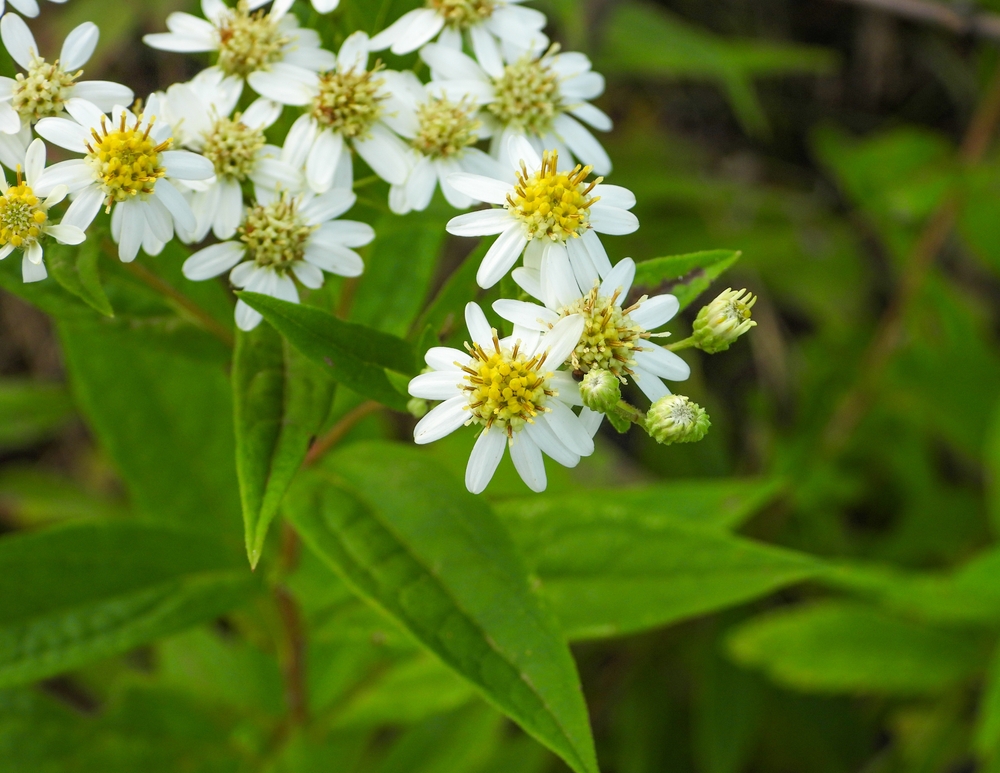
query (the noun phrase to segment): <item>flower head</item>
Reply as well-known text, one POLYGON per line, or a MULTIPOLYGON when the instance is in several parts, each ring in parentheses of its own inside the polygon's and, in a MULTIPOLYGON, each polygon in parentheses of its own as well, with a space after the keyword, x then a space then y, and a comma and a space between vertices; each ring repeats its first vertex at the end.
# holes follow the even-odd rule
POLYGON ((593 411, 601 413, 607 413, 613 410, 621 401, 620 379, 609 371, 595 369, 589 371, 584 376, 580 386, 581 398, 585 407, 593 411))
MULTIPOLYGON (((206 247, 192 255, 184 264, 183 271, 188 280, 201 281, 229 272, 233 286, 295 303, 299 302, 296 280, 307 288, 318 289, 324 282, 323 271, 343 276, 359 276, 364 268, 361 257, 350 248, 366 245, 374 239, 374 231, 365 223, 335 220, 352 206, 357 198, 351 191, 334 189, 322 194, 259 191, 257 201, 245 208, 236 238, 206 247)), ((242 330, 252 330, 263 318, 241 300, 236 307, 236 322, 242 330)))
POLYGON ((706 411, 683 395, 667 395, 655 403, 647 414, 645 426, 651 437, 661 444, 666 445, 697 442, 704 438, 711 426, 710 420, 706 411))
POLYGON ((49 210, 65 198, 68 189, 64 184, 49 188, 43 201, 39 183, 45 167, 45 146, 42 140, 36 139, 30 144, 24 159, 24 166, 16 166, 16 184, 10 185, 4 175, 0 179, 0 261, 17 249, 23 252, 22 275, 25 282, 35 282, 46 278, 47 274, 43 261, 43 242, 46 237, 54 238, 58 243, 73 245, 83 242, 85 238, 83 230, 72 225, 52 223, 49 210))
MULTIPOLYGON (((19 13, 30 18, 37 17, 40 11, 37 0, 8 0, 11 6, 19 13)), ((6 9, 4 0, 0 0, 0 14, 4 13, 6 9)), ((60 3, 65 3, 67 0, 52 0, 52 2, 60 3)))
POLYGON ((480 286, 488 288, 497 283, 515 264, 525 249, 539 260, 539 268, 550 260, 571 260, 586 288, 611 271, 611 264, 596 233, 627 234, 638 229, 638 220, 629 210, 635 203, 635 197, 624 188, 602 184, 602 178, 588 182, 590 167, 577 167, 568 171, 560 170, 558 153, 548 151, 539 156, 525 139, 515 136, 509 139, 509 158, 517 159, 511 164, 517 178, 513 184, 500 179, 471 174, 454 174, 447 180, 457 190, 477 200, 499 205, 501 209, 483 210, 455 217, 447 226, 449 233, 462 236, 500 235, 485 257, 477 277, 480 286))
POLYGON ((751 319, 752 309, 758 299, 746 290, 733 291, 730 287, 709 304, 701 309, 693 326, 693 334, 697 347, 708 353, 712 354, 728 350, 731 344, 757 324, 751 319))
POLYGON ((14 78, 0 78, 0 132, 10 135, 18 133, 23 124, 33 124, 43 118, 63 114, 68 100, 75 98, 88 100, 102 110, 109 110, 116 104, 129 104, 133 98, 133 92, 123 85, 106 81, 80 81, 83 66, 92 55, 99 38, 99 30, 92 22, 85 22, 70 32, 63 45, 59 58, 50 62, 41 56, 33 35, 23 20, 18 15, 6 14, 0 21, 0 33, 5 47, 15 61, 25 71, 14 78))
POLYGON ((482 428, 467 465, 466 484, 471 493, 481 493, 492 478, 507 445, 520 476, 533 491, 543 491, 547 485, 542 453, 571 468, 594 450, 592 437, 570 406, 580 405, 579 386, 569 373, 557 370, 579 338, 583 322, 578 316, 566 317, 543 334, 532 333, 525 337, 500 339, 477 304, 471 303, 466 308, 466 320, 472 340, 466 352, 440 347, 429 350, 425 359, 432 370, 411 380, 409 388, 411 396, 442 402, 418 422, 413 435, 418 445, 433 442, 464 426, 473 425, 482 428))

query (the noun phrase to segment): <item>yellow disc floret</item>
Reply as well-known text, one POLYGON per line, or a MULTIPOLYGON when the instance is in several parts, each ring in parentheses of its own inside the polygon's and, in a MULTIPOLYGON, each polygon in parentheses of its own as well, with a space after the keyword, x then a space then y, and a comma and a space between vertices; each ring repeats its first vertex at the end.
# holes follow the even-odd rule
POLYGON ((54 116, 62 112, 66 101, 70 98, 70 93, 76 79, 82 74, 82 70, 72 73, 64 72, 58 60, 50 64, 42 58, 35 56, 27 73, 18 73, 13 88, 12 106, 22 118, 33 123, 45 117, 54 116))
POLYGON ((581 314, 585 321, 584 331, 579 342, 567 361, 574 372, 581 376, 595 370, 608 371, 620 380, 627 383, 626 376, 633 374, 631 368, 635 364, 634 353, 641 350, 640 342, 652 335, 633 322, 628 313, 638 308, 638 304, 627 309, 621 309, 618 290, 610 297, 599 296, 599 286, 595 286, 589 294, 560 311, 563 316, 581 314))
POLYGON ((559 87, 559 76, 548 64, 548 57, 556 51, 555 47, 543 57, 535 58, 529 55, 505 67, 503 75, 494 81, 495 99, 486 107, 503 125, 519 127, 531 134, 544 135, 550 131, 554 120, 564 109, 559 87))
POLYGON ((87 161, 95 171, 99 184, 106 195, 106 206, 109 210, 113 203, 125 201, 136 196, 152 194, 157 180, 166 174, 165 168, 160 165, 160 153, 168 149, 172 142, 170 138, 159 144, 149 136, 156 118, 151 119, 143 129, 141 116, 132 127, 126 126, 126 115, 123 110, 118 126, 110 129, 102 116, 101 132, 92 129, 92 140, 87 145, 87 161))
POLYGON ((427 6, 443 16, 447 24, 457 29, 466 29, 490 17, 496 8, 496 0, 428 0, 427 6))
POLYGON ((566 239, 580 237, 589 227, 589 208, 600 199, 589 195, 604 178, 599 178, 588 184, 586 180, 593 168, 577 166, 571 172, 558 172, 558 152, 548 151, 543 154, 542 166, 536 173, 529 174, 523 162, 513 194, 508 197, 506 207, 508 211, 524 224, 526 235, 529 239, 547 238, 553 241, 565 243, 566 239))
POLYGON ((476 106, 466 99, 458 103, 443 99, 432 99, 418 107, 417 113, 419 128, 416 136, 411 143, 412 147, 424 155, 437 159, 453 157, 478 141, 481 124, 475 117, 477 110, 476 106))
POLYGON ((209 131, 205 132, 204 139, 203 155, 214 164, 216 176, 234 178, 240 182, 245 181, 256 164, 258 154, 267 142, 264 133, 261 129, 247 127, 241 120, 241 115, 237 114, 232 118, 219 118, 209 131))
POLYGON ((510 349, 502 348, 498 338, 494 334, 493 351, 488 351, 479 345, 467 346, 473 360, 462 369, 466 374, 461 388, 465 391, 471 416, 470 423, 477 423, 489 429, 497 427, 511 435, 533 421, 538 414, 548 410, 543 406, 547 398, 556 396, 557 392, 549 387, 549 383, 552 373, 543 370, 546 354, 536 355, 529 358, 519 351, 519 344, 510 349))
POLYGON ((38 239, 47 220, 46 210, 31 188, 22 181, 20 167, 17 171, 17 185, 9 187, 0 199, 0 245, 10 244, 17 248, 27 247, 38 239))
POLYGON ((258 267, 269 268, 281 274, 287 273, 295 262, 304 259, 306 244, 316 227, 306 224, 298 210, 298 201, 283 191, 279 198, 268 204, 257 204, 249 209, 239 230, 240 238, 248 247, 248 257, 256 263, 258 267))
POLYGON ((382 115, 382 103, 387 97, 379 92, 386 81, 376 74, 383 68, 380 62, 372 70, 352 69, 345 72, 331 71, 319 75, 319 92, 312 102, 311 114, 319 123, 348 138, 365 138, 372 126, 382 115))
POLYGON ((252 13, 246 0, 240 0, 236 7, 228 10, 218 27, 220 45, 218 65, 225 74, 245 77, 255 71, 266 70, 273 64, 281 59, 283 48, 293 41, 280 27, 278 22, 263 10, 252 13))

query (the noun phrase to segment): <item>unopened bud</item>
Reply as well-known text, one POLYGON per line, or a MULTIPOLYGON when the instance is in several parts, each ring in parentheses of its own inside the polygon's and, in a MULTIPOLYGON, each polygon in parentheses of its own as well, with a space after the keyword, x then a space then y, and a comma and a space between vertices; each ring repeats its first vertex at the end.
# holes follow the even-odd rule
POLYGON ((649 434, 660 444, 669 445, 676 443, 690 443, 699 441, 705 437, 711 425, 707 412, 683 395, 667 395, 656 402, 648 412, 645 426, 649 434))
POLYGON ((620 381, 611 371, 597 369, 589 372, 585 375, 580 387, 581 398, 585 406, 594 411, 607 414, 615 408, 621 400, 620 381))
POLYGON ((413 397, 407 402, 407 410, 414 418, 421 419, 429 412, 430 408, 429 402, 426 399, 413 397))
POLYGON ((728 289, 700 311, 693 326, 693 337, 698 348, 708 353, 712 354, 724 351, 741 336, 757 324, 751 317, 751 310, 757 300, 755 296, 744 289, 739 291, 728 289))

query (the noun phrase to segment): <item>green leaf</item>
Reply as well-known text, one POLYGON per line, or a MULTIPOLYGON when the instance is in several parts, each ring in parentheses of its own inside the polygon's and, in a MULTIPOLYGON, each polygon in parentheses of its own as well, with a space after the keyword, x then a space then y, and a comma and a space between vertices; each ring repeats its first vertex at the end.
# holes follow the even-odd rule
POLYGON ((304 473, 293 488, 285 509, 305 541, 360 594, 388 613, 444 662, 479 688, 488 700, 565 759, 579 773, 595 773, 596 765, 587 715, 572 657, 544 603, 530 586, 526 571, 512 542, 486 503, 470 494, 415 449, 385 443, 356 444, 326 458, 322 467, 304 473))
POLYGON ((805 691, 917 695, 939 692, 979 671, 984 664, 984 640, 965 631, 939 629, 889 616, 870 607, 845 602, 829 601, 778 611, 752 620, 736 629, 729 639, 729 651, 739 663, 761 669, 779 683, 805 691))
POLYGON ((231 386, 222 365, 150 347, 118 327, 115 320, 93 323, 61 323, 58 328, 76 402, 94 433, 122 475, 132 501, 141 514, 160 520, 224 534, 227 539, 238 535, 241 521, 233 436, 231 386))
POLYGON ((708 289, 714 280, 731 267, 740 259, 741 253, 737 251, 721 250, 714 250, 684 255, 664 257, 642 262, 637 265, 634 287, 641 288, 648 294, 670 293, 678 298, 682 309, 690 305, 697 297, 708 289))
POLYGON ((255 568, 260 558, 269 525, 277 513, 283 497, 306 456, 311 441, 320 430, 330 410, 335 386, 326 373, 288 344, 270 325, 262 324, 250 333, 238 332, 232 372, 237 469, 240 485, 247 553, 251 566, 255 568))
POLYGON ((1000 402, 994 410, 992 420, 987 430, 987 435, 985 459, 986 482, 989 508, 989 514, 994 534, 1000 534, 1000 402))
POLYGON ((0 509, 19 526, 47 525, 54 522, 84 518, 117 518, 126 516, 128 512, 120 500, 105 493, 91 490, 71 479, 33 466, 9 465, 0 469, 0 509))
POLYGON ((666 499, 651 514, 640 508, 649 505, 647 500, 632 508, 627 493, 619 503, 612 491, 595 497, 543 498, 537 502, 521 500, 500 505, 499 512, 535 572, 540 576, 544 594, 551 600, 567 636, 573 639, 608 638, 660 626, 748 601, 815 576, 820 568, 814 558, 727 535, 714 528, 692 525, 690 516, 678 515, 666 499))
POLYGON ((978 718, 975 729, 974 746, 981 760, 986 761, 1000 762, 1000 647, 994 652, 992 661, 980 699, 978 718))
POLYGON ((66 388, 60 384, 36 382, 19 379, 2 379, 0 383, 0 449, 29 446, 47 439, 59 431, 73 415, 73 407, 66 388))
POLYGON ((221 544, 204 535, 147 524, 116 522, 63 526, 32 534, 0 538, 0 637, 0 688, 24 683, 58 674, 98 659, 122 653, 141 644, 216 617, 242 602, 253 587, 252 577, 221 544))
POLYGON ((360 325, 346 322, 318 309, 282 301, 265 295, 243 292, 239 297, 257 311, 301 352, 308 358, 327 369, 334 379, 360 395, 400 410, 405 410, 407 398, 394 388, 386 374, 386 369, 411 376, 416 370, 416 355, 411 345, 395 336, 360 325))
POLYGON ((101 251, 98 239, 91 238, 76 247, 57 244, 50 245, 45 253, 45 258, 50 274, 63 287, 99 313, 108 317, 114 317, 114 312, 103 287, 98 267, 101 251))
POLYGON ((436 717, 403 734, 377 769, 377 773, 479 773, 499 745, 503 731, 502 717, 481 703, 444 716, 436 717))

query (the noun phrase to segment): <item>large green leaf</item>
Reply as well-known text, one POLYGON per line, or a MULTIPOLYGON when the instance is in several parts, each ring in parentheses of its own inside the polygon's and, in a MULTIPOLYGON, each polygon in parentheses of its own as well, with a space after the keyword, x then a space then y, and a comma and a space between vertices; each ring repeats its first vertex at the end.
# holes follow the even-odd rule
POLYGON ((286 302, 264 295, 245 292, 240 294, 241 299, 256 310, 303 354, 326 369, 335 380, 359 394, 400 410, 404 410, 408 399, 392 385, 386 371, 412 375, 416 367, 416 354, 410 344, 392 335, 357 324, 345 322, 319 309, 286 302))
POLYGON ((415 449, 383 443, 357 444, 328 457, 321 466, 300 477, 290 493, 285 509, 306 542, 360 594, 392 616, 444 662, 479 688, 488 700, 565 759, 579 773, 591 773, 597 769, 586 712, 573 660, 553 618, 529 583, 527 573, 509 536, 484 502, 470 494, 415 449))
POLYGON ((253 587, 251 576, 227 548, 203 534, 150 525, 118 521, 57 527, 39 533, 11 536, 0 539, 0 657, 0 688, 56 675, 98 659, 113 655, 220 615, 244 600, 253 587))
POLYGON ((985 663, 985 640, 966 631, 934 628, 893 617, 866 606, 836 601, 830 601, 778 611, 752 620, 737 629, 729 639, 730 651, 739 663, 764 670, 772 679, 789 686, 808 691, 826 692, 920 694, 937 692, 977 672, 985 663))
POLYGON ((326 373, 288 344, 270 325, 262 324, 250 333, 239 332, 234 357, 232 377, 235 418, 236 458, 242 503, 247 554, 253 568, 259 560, 269 525, 277 513, 283 497, 305 457, 312 439, 321 428, 329 412, 335 386, 326 373))
POLYGON ((50 437, 64 425, 72 415, 73 409, 67 390, 61 384, 35 382, 19 379, 0 379, 0 449, 27 446, 50 437))
POLYGON ((237 536, 240 522, 239 490, 236 477, 232 417, 231 387, 226 372, 216 363, 148 347, 110 320, 106 323, 62 323, 58 327, 76 401, 104 449, 111 455, 139 512, 163 521, 224 533, 229 538, 237 536))
POLYGON ((101 250, 98 239, 92 238, 75 247, 56 243, 49 245, 45 253, 45 259, 50 274, 61 286, 101 314, 108 317, 114 316, 114 312, 103 287, 98 266, 101 250))
POLYGON ((690 305, 695 299, 709 288, 713 281, 737 262, 741 256, 741 252, 725 250, 714 250, 684 255, 664 257, 642 262, 637 265, 634 287, 639 288, 649 294, 670 293, 676 296, 680 302, 682 309, 690 305))
POLYGON ((564 502, 554 497, 537 504, 527 499, 503 504, 499 512, 542 583, 544 593, 551 600, 565 632, 572 639, 589 639, 615 636, 664 625, 745 602, 817 575, 819 564, 809 557, 721 533, 718 529, 691 524, 691 517, 677 514, 667 501, 651 513, 627 505, 617 503, 612 491, 609 496, 570 498, 564 502))

